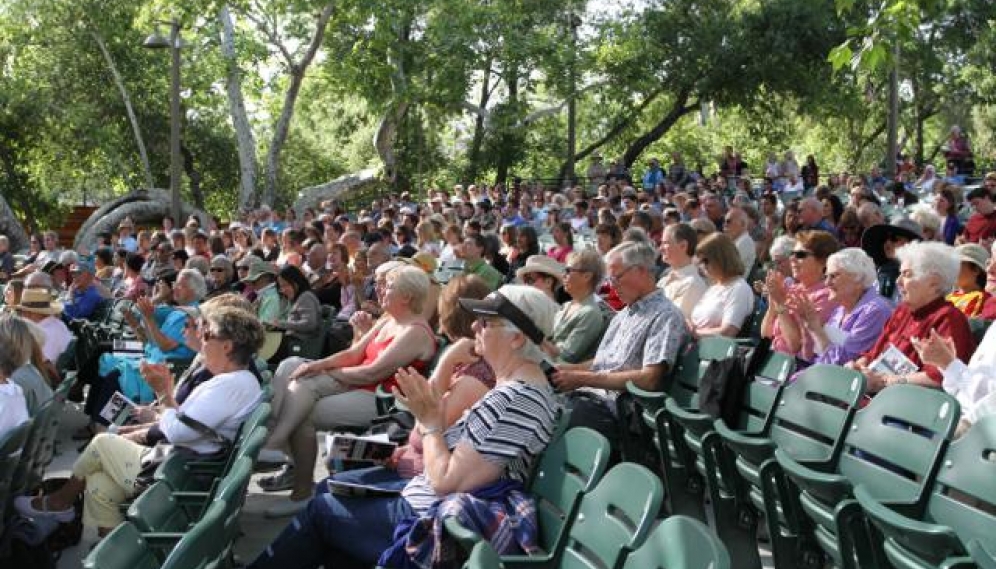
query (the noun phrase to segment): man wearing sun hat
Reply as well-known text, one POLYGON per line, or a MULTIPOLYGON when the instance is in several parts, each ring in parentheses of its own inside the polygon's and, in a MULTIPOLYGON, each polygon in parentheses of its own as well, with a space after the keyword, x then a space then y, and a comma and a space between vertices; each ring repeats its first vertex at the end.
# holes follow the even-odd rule
POLYGON ((134 224, 131 219, 126 217, 119 223, 118 228, 119 236, 117 242, 117 246, 126 250, 130 253, 136 252, 138 247, 138 242, 132 234, 134 230, 134 224))
POLYGON ((90 317, 102 300, 102 296, 95 282, 95 269, 93 260, 86 258, 81 258, 71 267, 72 283, 69 288, 69 301, 64 305, 63 314, 65 320, 80 319, 86 319, 90 317))
POLYGON ((50 290, 43 288, 24 288, 20 303, 14 307, 22 317, 38 325, 45 333, 45 342, 41 349, 45 359, 53 365, 67 348, 72 338, 71 332, 59 317, 63 311, 63 304, 53 299, 50 290))
POLYGON ((247 276, 241 279, 242 283, 252 286, 257 295, 254 303, 258 317, 264 322, 270 322, 285 319, 289 307, 279 294, 276 285, 277 270, 269 263, 255 256, 250 256, 249 272, 247 276))

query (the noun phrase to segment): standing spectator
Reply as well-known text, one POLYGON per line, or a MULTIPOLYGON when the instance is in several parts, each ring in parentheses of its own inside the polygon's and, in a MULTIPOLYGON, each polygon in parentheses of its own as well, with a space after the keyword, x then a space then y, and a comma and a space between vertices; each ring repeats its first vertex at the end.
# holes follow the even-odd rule
POLYGON ((591 163, 586 171, 586 175, 589 188, 593 191, 605 182, 608 171, 603 163, 603 156, 597 151, 591 155, 591 163))
POLYGON ((806 162, 803 166, 801 172, 801 176, 804 187, 807 190, 813 189, 819 185, 819 169, 814 156, 811 154, 806 157, 806 162))
POLYGON ((682 159, 682 155, 678 152, 672 152, 672 158, 671 165, 668 171, 667 180, 677 189, 683 189, 690 180, 690 175, 682 159))
POLYGON ((642 189, 647 192, 652 192, 658 184, 663 183, 665 179, 665 174, 661 167, 658 158, 652 158, 648 164, 648 168, 643 177, 642 178, 642 189))

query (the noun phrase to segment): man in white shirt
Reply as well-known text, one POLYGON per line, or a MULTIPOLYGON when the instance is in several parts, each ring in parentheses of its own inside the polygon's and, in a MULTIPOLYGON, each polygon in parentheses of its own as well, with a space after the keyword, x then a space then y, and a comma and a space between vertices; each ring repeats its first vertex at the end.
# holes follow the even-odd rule
POLYGON ((706 290, 707 286, 696 265, 692 262, 697 244, 697 231, 685 222, 668 226, 664 230, 659 251, 663 259, 671 267, 657 283, 658 287, 664 290, 666 297, 679 308, 686 319, 690 319, 692 311, 706 290))
POLYGON ((724 232, 734 243, 738 251, 744 266, 744 278, 748 277, 752 270, 756 259, 756 244, 750 236, 751 220, 745 211, 738 205, 733 205, 727 211, 724 222, 724 232))

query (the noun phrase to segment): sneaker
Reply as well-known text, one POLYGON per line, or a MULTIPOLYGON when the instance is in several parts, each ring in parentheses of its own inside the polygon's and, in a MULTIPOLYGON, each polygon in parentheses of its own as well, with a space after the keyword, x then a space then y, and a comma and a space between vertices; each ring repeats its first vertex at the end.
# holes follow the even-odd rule
POLYGON ((287 464, 287 459, 285 454, 281 451, 269 449, 262 449, 260 452, 254 465, 254 472, 270 472, 279 470, 287 464))
POLYGON ((293 516, 305 509, 310 501, 310 498, 295 501, 285 497, 264 511, 264 518, 279 518, 293 516))
POLYGON ((62 523, 72 522, 76 514, 75 509, 71 507, 64 510, 49 510, 48 505, 48 496, 43 495, 39 498, 41 502, 41 509, 37 509, 32 503, 36 496, 20 496, 15 499, 14 504, 19 513, 26 517, 33 518, 50 518, 62 523))
POLYGON ((294 466, 291 464, 286 464, 280 472, 272 476, 265 477, 260 479, 257 484, 263 490, 267 492, 277 492, 292 489, 294 484, 294 466))

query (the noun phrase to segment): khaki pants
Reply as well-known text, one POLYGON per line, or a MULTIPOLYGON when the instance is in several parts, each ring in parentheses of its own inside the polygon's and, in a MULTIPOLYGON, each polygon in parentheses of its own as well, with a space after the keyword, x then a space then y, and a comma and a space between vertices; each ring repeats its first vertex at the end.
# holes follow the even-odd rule
POLYGON ((83 520, 84 524, 105 528, 113 528, 124 520, 119 505, 126 499, 136 494, 135 482, 142 469, 141 460, 148 448, 114 434, 103 433, 95 436, 78 458, 72 469, 73 476, 86 481, 83 520))

